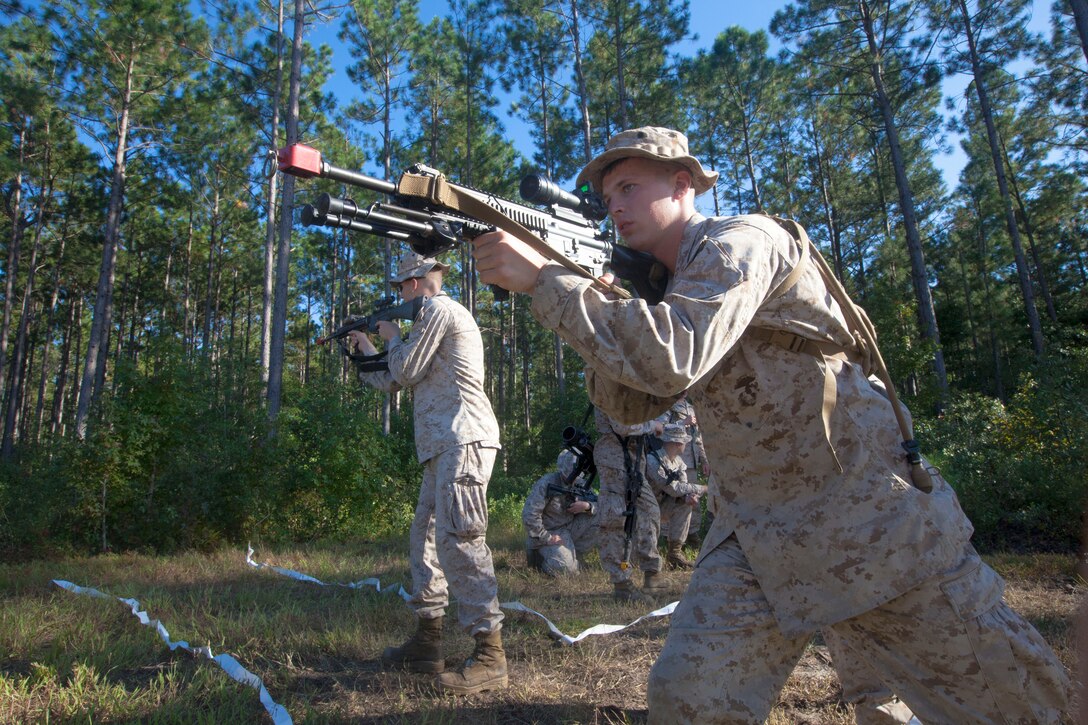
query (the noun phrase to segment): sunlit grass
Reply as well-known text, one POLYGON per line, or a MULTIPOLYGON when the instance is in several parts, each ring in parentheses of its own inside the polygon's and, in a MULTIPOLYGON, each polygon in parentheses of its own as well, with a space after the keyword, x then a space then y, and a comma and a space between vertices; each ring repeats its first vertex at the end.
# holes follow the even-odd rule
MULTIPOLYGON (((572 647, 552 641, 543 622, 530 614, 508 613, 503 632, 511 669, 510 688, 455 701, 436 692, 429 676, 383 671, 376 660, 383 647, 399 643, 414 626, 413 617, 396 594, 297 582, 266 569, 256 570, 246 565, 244 551, 232 549, 210 554, 191 553, 172 557, 117 555, 0 565, 0 722, 268 722, 256 692, 231 680, 214 664, 181 651, 173 653, 120 602, 72 595, 50 583, 61 578, 120 597, 132 597, 169 629, 172 639, 230 654, 264 681, 274 699, 289 710, 296 722, 480 723, 517 722, 623 723, 644 721, 647 674, 665 638, 669 618, 651 620, 618 634, 588 638, 572 647)), ((614 603, 606 574, 594 562, 581 577, 553 581, 527 569, 518 532, 499 531, 491 538, 502 601, 517 600, 547 616, 571 636, 596 623, 629 623, 649 608, 614 603)), ((1038 626, 1068 666, 1075 665, 1072 620, 1085 588, 1076 576, 1073 556, 993 556, 990 561, 1009 579, 1008 600, 1038 626)), ((294 569, 331 584, 378 577, 384 585, 409 582, 405 542, 385 544, 342 544, 257 550, 255 560, 294 569)), ((812 646, 789 681, 769 723, 847 723, 853 721, 822 648, 812 646)), ((454 603, 446 620, 446 662, 452 667, 471 652, 472 641, 458 628, 454 603)), ((657 599, 658 607, 681 596, 687 574, 671 573, 672 590, 657 599)))

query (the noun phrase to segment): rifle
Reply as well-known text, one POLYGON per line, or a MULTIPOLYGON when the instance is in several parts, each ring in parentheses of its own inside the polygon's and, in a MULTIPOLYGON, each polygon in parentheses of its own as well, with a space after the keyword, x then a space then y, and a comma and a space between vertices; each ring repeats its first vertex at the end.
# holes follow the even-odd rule
POLYGON ((549 496, 567 496, 571 498, 571 503, 578 500, 596 502, 598 498, 597 494, 593 492, 592 485, 597 473, 596 467, 593 458, 593 445, 588 436, 584 431, 573 426, 567 426, 564 430, 562 436, 564 447, 571 451, 575 458, 575 465, 569 477, 560 484, 553 484, 549 486, 547 492, 549 496), (583 476, 581 485, 575 483, 583 476))
POLYGON ((616 434, 623 449, 626 478, 625 497, 624 547, 620 568, 625 571, 630 567, 630 556, 631 544, 636 532, 637 516, 637 504, 643 484, 643 472, 642 467, 645 463, 647 434, 638 434, 631 436, 622 436, 616 434), (634 445, 633 455, 628 446, 629 441, 634 445))
MULTIPOLYGON (((389 321, 402 319, 415 320, 419 313, 426 298, 420 297, 394 305, 396 297, 390 296, 379 300, 374 310, 370 315, 349 317, 347 321, 329 335, 316 339, 317 345, 336 340, 341 340, 353 331, 366 329, 370 333, 378 330, 377 322, 385 320, 389 321)), ((371 372, 388 370, 385 350, 373 355, 367 355, 350 352, 347 348, 342 346, 341 351, 354 362, 361 372, 371 372)))
POLYGON ((424 301, 424 297, 418 297, 410 301, 403 302, 398 305, 394 296, 389 296, 381 299, 377 302, 373 312, 369 315, 361 316, 350 316, 348 320, 329 335, 317 339, 315 343, 320 344, 343 338, 352 331, 365 329, 369 332, 377 332, 377 323, 384 320, 388 321, 400 319, 413 320, 417 317, 424 301))
MULTIPOLYGON (((521 204, 490 193, 449 182, 441 172, 421 164, 412 165, 396 183, 334 166, 323 160, 319 151, 300 143, 278 150, 278 170, 302 178, 321 177, 389 196, 392 202, 377 202, 364 207, 352 199, 323 194, 313 203, 302 208, 302 224, 348 229, 407 242, 417 253, 431 257, 498 227, 508 231, 550 259, 602 286, 598 279, 606 270, 631 282, 639 296, 652 305, 662 300, 669 272, 649 254, 614 244, 610 231, 601 231, 600 224, 607 214, 599 197, 586 188, 567 193, 541 174, 524 177, 518 190, 528 202, 546 205, 546 209, 521 204)), ((621 297, 631 297, 623 288, 613 285, 605 288, 621 297)))

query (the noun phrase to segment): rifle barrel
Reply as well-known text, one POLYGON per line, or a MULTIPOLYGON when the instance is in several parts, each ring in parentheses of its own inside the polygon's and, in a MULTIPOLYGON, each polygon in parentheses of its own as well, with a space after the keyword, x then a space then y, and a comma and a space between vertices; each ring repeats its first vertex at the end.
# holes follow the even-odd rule
POLYGON ((368 189, 382 193, 392 195, 397 193, 397 184, 364 174, 334 166, 323 160, 322 165, 322 176, 354 186, 368 189))

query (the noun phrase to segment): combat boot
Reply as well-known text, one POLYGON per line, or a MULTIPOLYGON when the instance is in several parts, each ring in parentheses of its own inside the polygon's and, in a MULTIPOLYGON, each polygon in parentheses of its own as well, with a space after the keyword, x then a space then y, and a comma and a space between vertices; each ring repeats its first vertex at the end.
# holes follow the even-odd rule
POLYGON ((657 571, 646 571, 644 574, 643 592, 650 594, 659 593, 665 591, 668 585, 665 575, 657 571))
POLYGON ((381 661, 384 666, 394 669, 404 669, 415 672, 426 673, 443 673, 445 666, 442 650, 442 633, 444 617, 430 618, 418 618, 418 629, 402 646, 386 648, 381 656, 381 661))
POLYGON ((625 580, 614 584, 614 599, 621 602, 650 603, 652 600, 644 594, 638 590, 630 580, 625 580))
POLYGON ((475 635, 476 645, 473 653, 465 662, 461 670, 457 672, 448 672, 438 675, 437 684, 440 690, 458 695, 466 695, 484 691, 507 687, 508 683, 507 664, 502 644, 500 631, 479 633, 475 635))
POLYGON ((673 569, 684 570, 689 570, 693 569, 693 563, 685 557, 682 551, 683 542, 679 541, 669 541, 666 560, 668 566, 673 569))

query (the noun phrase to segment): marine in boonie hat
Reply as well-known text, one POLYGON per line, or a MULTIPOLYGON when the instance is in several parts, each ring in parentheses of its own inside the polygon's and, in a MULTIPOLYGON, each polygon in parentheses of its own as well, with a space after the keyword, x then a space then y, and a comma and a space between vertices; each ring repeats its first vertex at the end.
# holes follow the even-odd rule
POLYGON ((390 283, 395 285, 412 278, 420 278, 436 268, 445 273, 450 270, 449 265, 444 264, 433 257, 425 257, 413 251, 409 251, 402 257, 396 274, 390 279, 390 283))
POLYGON ((718 178, 718 172, 706 172, 699 161, 689 153, 687 136, 677 131, 661 127, 647 126, 623 131, 612 136, 603 152, 595 158, 581 171, 576 180, 577 187, 589 182, 599 194, 602 190, 602 174, 611 164, 623 158, 638 157, 681 165, 691 173, 696 195, 702 194, 714 186, 718 178))
POLYGON ((691 436, 686 431, 683 425, 676 424, 665 425, 660 438, 663 442, 670 443, 687 443, 691 440, 691 436))

